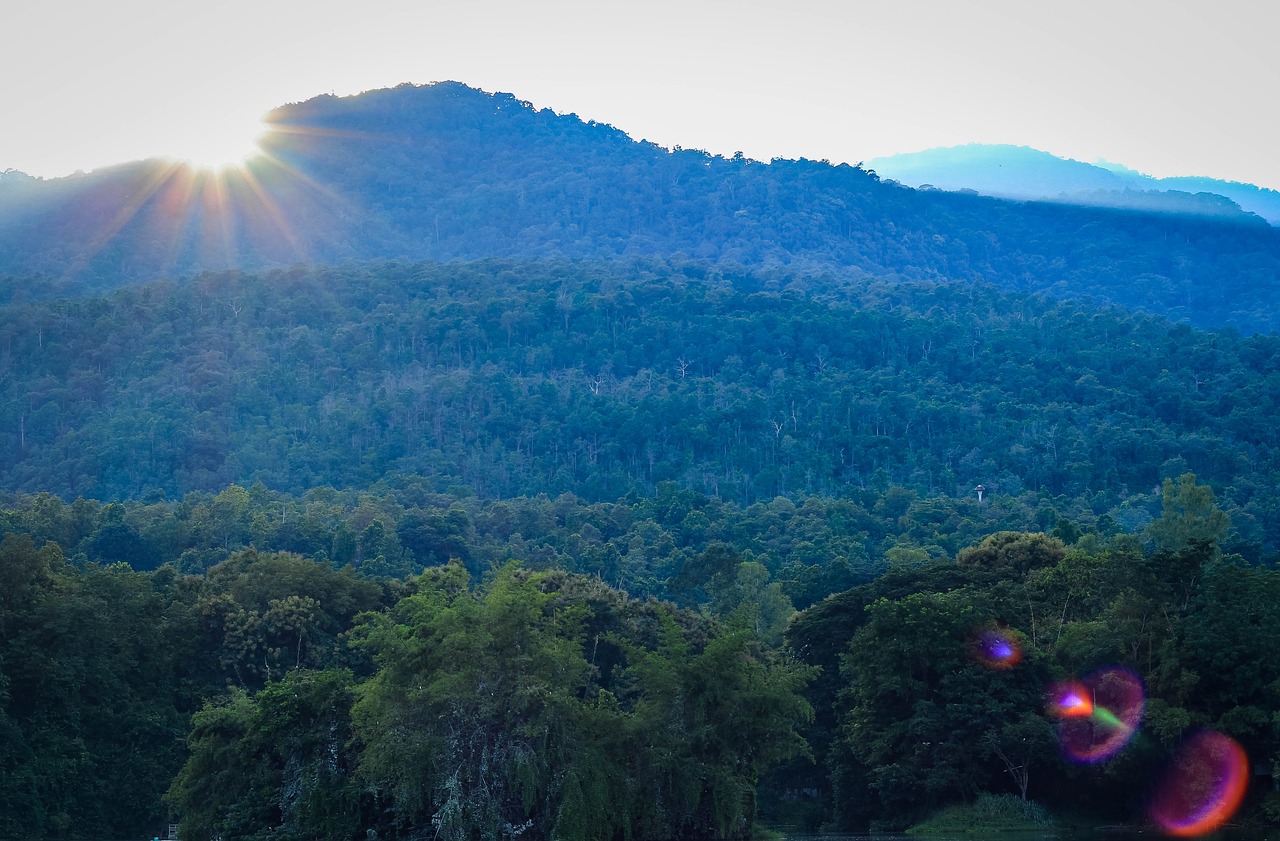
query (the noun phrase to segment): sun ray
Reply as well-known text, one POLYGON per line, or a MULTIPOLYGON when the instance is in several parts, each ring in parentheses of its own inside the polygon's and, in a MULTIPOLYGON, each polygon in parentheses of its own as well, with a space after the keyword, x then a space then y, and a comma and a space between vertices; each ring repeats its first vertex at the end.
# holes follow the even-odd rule
POLYGON ((127 201, 119 206, 109 222, 93 236, 89 240, 65 271, 64 276, 69 278, 78 275, 99 254, 106 248, 109 243, 141 210, 174 175, 181 170, 181 166, 173 162, 153 162, 151 172, 143 183, 126 197, 127 201))
POLYGON ((233 265, 236 248, 237 232, 228 190, 227 179, 224 173, 212 173, 208 180, 208 188, 201 193, 202 207, 199 244, 201 251, 207 242, 211 251, 220 246, 222 262, 228 265, 233 265))
POLYGON ((89 226, 89 235, 68 265, 67 277, 79 274, 108 252, 126 228, 141 226, 141 245, 117 256, 125 268, 140 258, 165 272, 233 266, 244 249, 259 250, 267 263, 290 258, 309 260, 316 244, 300 234, 290 220, 300 213, 322 217, 335 229, 367 216, 360 204, 309 172, 311 162, 325 161, 336 152, 311 145, 312 140, 358 141, 396 139, 397 135, 265 121, 260 122, 251 154, 220 166, 201 165, 199 155, 186 158, 163 157, 133 165, 141 169, 123 171, 102 196, 114 195, 115 204, 97 226, 89 226))
POLYGON ((246 169, 241 172, 241 179, 249 188, 276 229, 285 239, 296 255, 304 259, 308 257, 305 249, 302 245, 285 216, 269 193, 265 190, 255 174, 250 169, 246 169))
POLYGON ((201 188, 199 175, 189 167, 183 167, 158 193, 148 218, 156 235, 167 234, 167 244, 163 269, 170 272, 177 266, 186 240, 191 217, 191 210, 198 198, 201 188))
POLYGON ((264 152, 263 156, 255 163, 259 165, 268 165, 277 169, 286 177, 315 192, 321 198, 330 204, 350 213, 359 212, 359 205, 345 197, 331 188, 324 185, 305 172, 286 160, 270 152, 264 152))

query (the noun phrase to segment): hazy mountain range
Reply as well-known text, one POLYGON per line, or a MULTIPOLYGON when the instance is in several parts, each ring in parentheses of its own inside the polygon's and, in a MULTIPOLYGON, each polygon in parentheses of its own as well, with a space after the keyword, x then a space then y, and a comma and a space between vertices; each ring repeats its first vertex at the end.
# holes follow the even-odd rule
MULTIPOLYGON (((1232 325, 1248 332, 1280 328, 1280 232, 1222 199, 1194 199, 1204 214, 1170 214, 1041 203, 1014 203, 971 194, 909 189, 857 167, 805 160, 761 162, 639 142, 607 125, 535 108, 509 94, 489 94, 455 82, 379 90, 351 97, 322 96, 272 112, 262 155, 245 169, 216 175, 155 159, 61 179, 42 180, 7 171, 0 180, 0 279, 0 301, 83 292, 208 270, 339 263, 372 259, 581 258, 627 259, 652 256, 751 268, 773 266, 893 280, 984 281, 1014 291, 1090 297, 1203 325, 1232 325)), ((1097 169, 1101 180, 1123 176, 1097 169)))
POLYGON ((886 178, 914 187, 930 186, 944 190, 972 190, 983 195, 1024 200, 1050 200, 1101 207, 1119 207, 1173 213, 1188 213, 1229 218, 1254 214, 1273 225, 1280 224, 1280 192, 1254 185, 1196 176, 1156 178, 1117 164, 1102 162, 1092 164, 1062 158, 1032 148, 1008 145, 972 144, 895 155, 866 161, 863 166, 886 178))

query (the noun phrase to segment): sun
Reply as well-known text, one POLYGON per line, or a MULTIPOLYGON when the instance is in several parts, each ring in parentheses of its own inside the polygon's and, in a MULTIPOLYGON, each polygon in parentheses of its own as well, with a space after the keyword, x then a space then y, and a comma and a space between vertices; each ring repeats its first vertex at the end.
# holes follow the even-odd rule
POLYGON ((252 121, 226 120, 205 124, 184 133, 174 141, 174 150, 168 157, 184 162, 197 169, 216 171, 243 166, 246 162, 263 153, 259 142, 268 130, 261 117, 252 121))

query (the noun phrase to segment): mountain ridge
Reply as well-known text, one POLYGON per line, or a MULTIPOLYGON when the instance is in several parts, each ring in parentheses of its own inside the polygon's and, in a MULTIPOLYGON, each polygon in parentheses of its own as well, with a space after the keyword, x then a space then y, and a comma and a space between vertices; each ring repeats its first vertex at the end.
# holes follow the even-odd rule
POLYGON ((303 263, 327 265, 360 260, 578 259, 674 258, 748 267, 781 266, 904 280, 990 282, 1006 289, 1097 299, 1205 326, 1229 325, 1248 332, 1280 330, 1280 232, 1256 221, 1009 202, 980 196, 908 189, 857 167, 806 160, 728 158, 636 140, 611 126, 534 107, 510 94, 492 94, 454 82, 425 86, 404 85, 348 97, 322 96, 275 110, 263 155, 239 173, 204 174, 171 162, 140 162, 54 182, 18 180, 0 191, 0 279, 0 302, 104 290, 149 280, 231 268, 254 271, 303 263))
POLYGON ((1089 163, 1062 157, 1030 147, 1007 144, 969 144, 880 157, 862 163, 868 169, 909 186, 929 185, 942 190, 973 190, 981 194, 1018 200, 1064 201, 1100 207, 1143 207, 1159 212, 1214 212, 1213 199, 1193 199, 1203 193, 1231 203, 1217 202, 1216 214, 1226 217, 1253 214, 1274 226, 1280 223, 1280 192, 1251 184, 1201 176, 1153 177, 1120 164, 1105 162, 1089 163), (1125 193, 1160 194, 1154 196, 1126 197, 1125 193))

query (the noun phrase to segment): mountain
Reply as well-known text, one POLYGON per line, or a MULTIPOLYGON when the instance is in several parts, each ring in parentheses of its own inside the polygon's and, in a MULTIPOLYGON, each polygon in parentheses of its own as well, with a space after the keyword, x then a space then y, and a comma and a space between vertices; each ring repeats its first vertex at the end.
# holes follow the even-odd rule
POLYGON ((1131 185, 1122 174, 1078 161, 1062 159, 1036 149, 1007 145, 972 144, 896 155, 864 161, 863 166, 881 176, 909 186, 921 186, 953 191, 967 189, 991 196, 1020 199, 1038 198, 1083 190, 1122 190, 1131 185))
POLYGON ((1102 300, 1206 326, 1230 325, 1247 332, 1280 329, 1280 233, 1252 217, 1208 218, 1044 204, 1019 204, 973 195, 911 190, 856 167, 804 160, 752 161, 638 142, 609 126, 535 108, 508 94, 488 94, 454 82, 380 90, 351 97, 324 96, 273 111, 264 155, 241 172, 203 174, 171 162, 145 161, 64 179, 42 180, 6 176, 0 187, 0 285, 0 301, 81 293, 226 267, 251 270, 301 263, 328 264, 371 259, 590 258, 676 257, 728 266, 805 268, 903 280, 982 280, 1007 289, 1102 300))
POLYGON ((1252 214, 1274 225, 1280 225, 1280 192, 1247 184, 1196 176, 1155 178, 1114 163, 1090 164, 1062 158, 1031 148, 1008 145, 974 144, 895 155, 866 161, 863 165, 882 176, 915 187, 927 185, 944 190, 972 190, 984 195, 1022 200, 1059 201, 1082 205, 1243 219, 1252 214))

